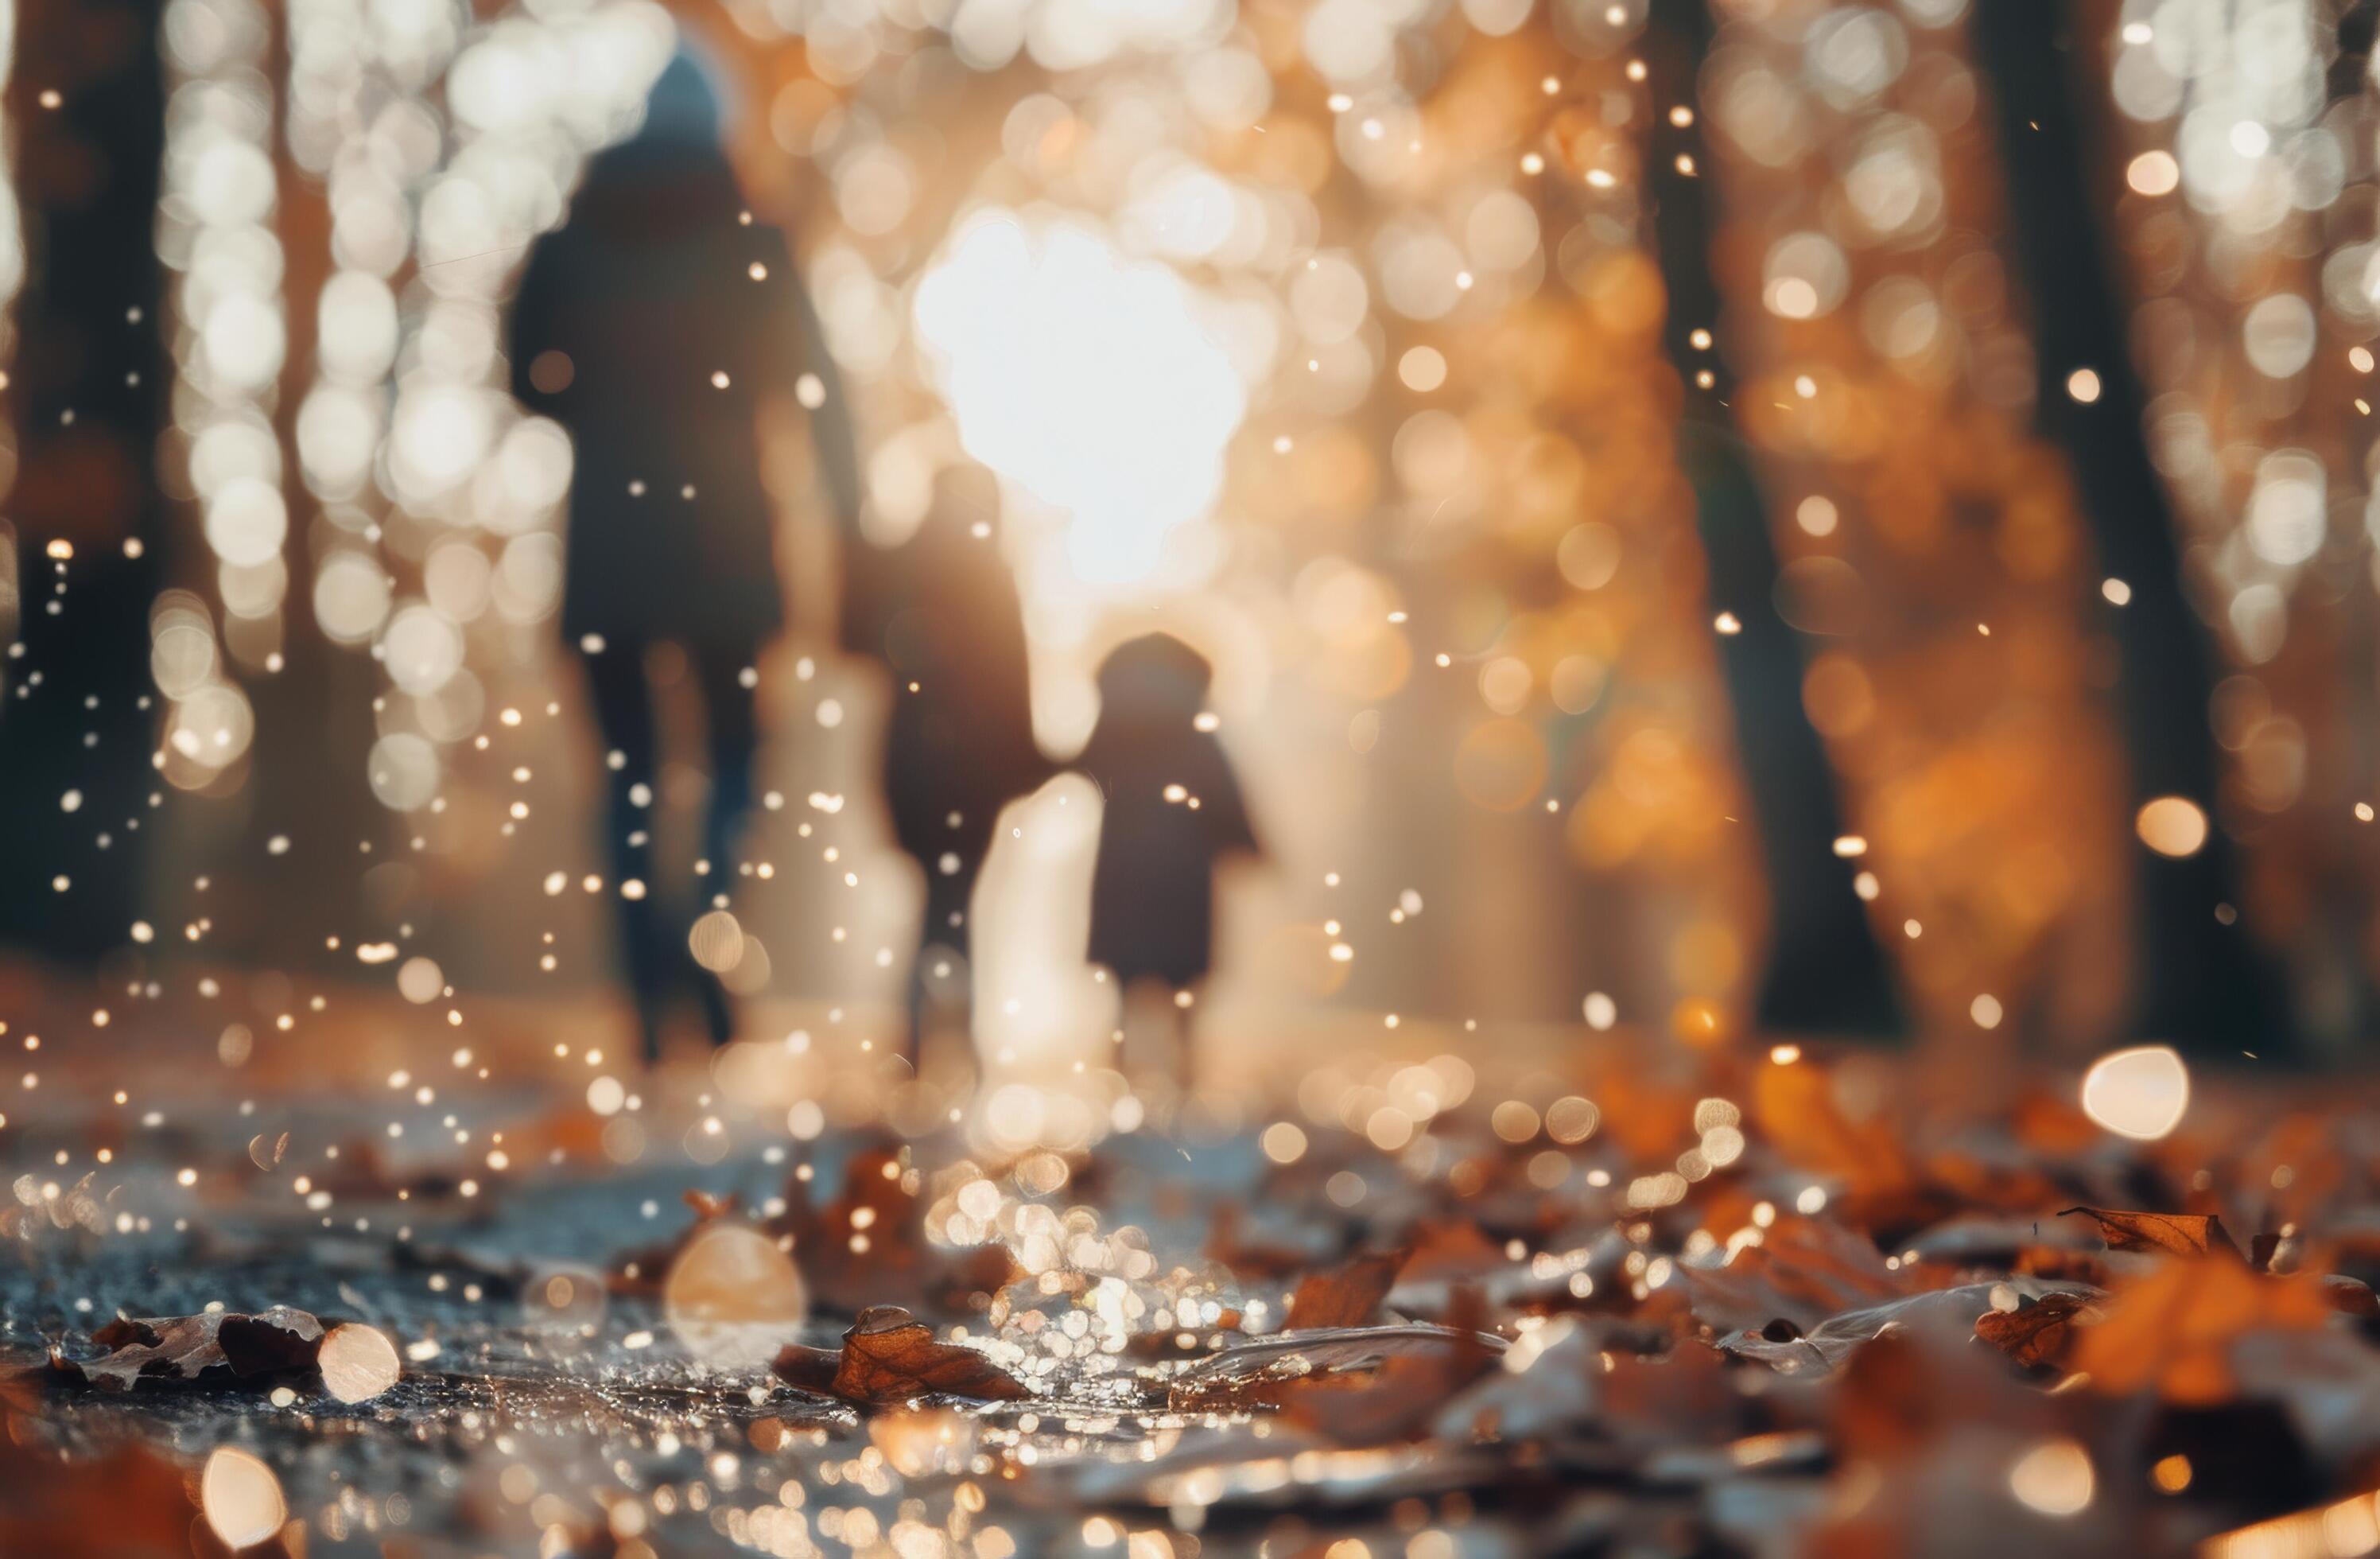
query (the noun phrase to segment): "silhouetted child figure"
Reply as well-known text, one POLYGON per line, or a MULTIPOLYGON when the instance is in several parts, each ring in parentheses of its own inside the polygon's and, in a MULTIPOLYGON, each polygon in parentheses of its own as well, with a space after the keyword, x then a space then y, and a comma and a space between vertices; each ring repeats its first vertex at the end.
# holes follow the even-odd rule
POLYGON ((1212 676, 1207 661, 1177 638, 1159 632, 1130 640, 1109 654, 1099 675, 1102 708, 1096 728, 1075 765, 1104 792, 1104 817, 1094 872, 1087 957, 1110 970, 1127 994, 1140 982, 1160 983, 1173 997, 1177 1075, 1186 1094, 1195 1073, 1184 1013, 1189 998, 1210 970, 1213 935, 1213 882, 1218 862, 1227 854, 1262 854, 1230 762, 1216 737, 1197 724, 1212 676))
POLYGON ((996 481, 982 466, 960 462, 938 475, 931 508, 913 537, 895 550, 855 556, 844 638, 848 649, 882 659, 893 677, 883 758, 884 793, 897 841, 922 869, 927 891, 918 950, 910 979, 909 1057, 916 1064, 933 1005, 964 1006, 971 898, 1002 807, 1040 786, 1053 772, 1032 736, 1026 639, 1018 592, 997 538, 1001 498, 996 481), (954 961, 946 1003, 935 1003, 936 969, 954 961))

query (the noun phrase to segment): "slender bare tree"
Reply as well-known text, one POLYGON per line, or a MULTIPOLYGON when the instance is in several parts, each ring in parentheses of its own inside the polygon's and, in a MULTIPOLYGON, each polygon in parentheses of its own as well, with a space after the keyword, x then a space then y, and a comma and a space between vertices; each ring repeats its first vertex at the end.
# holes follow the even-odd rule
POLYGON ((1729 404, 1736 385, 1723 349, 1695 345, 1696 331, 1717 331, 1722 300, 1710 253, 1718 224, 1699 140, 1701 121, 1675 127, 1659 106, 1693 103, 1716 28, 1706 0, 1654 0, 1646 31, 1647 80, 1656 109, 1647 164, 1654 242, 1668 296, 1667 345, 1687 384, 1678 444, 1707 563, 1711 605, 1737 626, 1718 639, 1722 669, 1734 711, 1737 742, 1770 890, 1770 936, 1754 1016, 1767 1031, 1883 1038, 1900 1033, 1903 1018, 1888 964, 1854 886, 1855 868, 1834 848, 1844 830, 1834 773, 1802 700, 1805 647, 1779 614, 1776 597, 1779 570, 1767 502, 1729 404))
POLYGON ((122 943, 135 910, 152 768, 147 621, 167 519, 153 471, 166 380, 158 333, 164 285, 153 237, 165 109, 159 42, 163 0, 77 0, 20 9, 17 66, 6 97, 27 252, 27 283, 18 301, 9 396, 16 437, 15 486, 8 498, 23 597, 0 713, 0 810, 14 821, 0 846, 0 937, 58 957, 86 958, 122 943))
MULTIPOLYGON (((2014 0, 1973 7, 1971 37, 1997 126, 2007 188, 2009 249, 2030 305, 2037 368, 2036 420, 2042 434, 2064 450, 2102 568, 2131 586, 2130 604, 2107 613, 2107 628, 2121 658, 2116 694, 2135 805, 2179 796, 2214 816, 2218 771, 2208 715, 2215 652, 2184 592, 2172 507, 2143 436, 2146 397, 2126 340, 2130 311, 2117 286, 2104 223, 2116 193, 2079 101, 2082 77, 2073 7, 2014 0), (2096 376, 2095 397, 2070 393, 2071 376, 2083 370, 2096 376)), ((2280 1058, 2298 1047, 2282 982, 2239 920, 2235 850, 2220 827, 2211 825, 2203 846, 2179 859, 2139 846, 2136 1031, 2206 1056, 2280 1058)))

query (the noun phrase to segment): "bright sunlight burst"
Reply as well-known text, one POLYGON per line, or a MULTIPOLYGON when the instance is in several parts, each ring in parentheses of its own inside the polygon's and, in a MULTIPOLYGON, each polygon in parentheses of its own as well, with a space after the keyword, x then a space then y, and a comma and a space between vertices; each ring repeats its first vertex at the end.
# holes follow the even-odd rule
POLYGON ((916 292, 915 320, 967 451, 1069 517, 1069 555, 1076 575, 1089 584, 1139 581, 1158 566, 1169 531, 1208 514, 1221 488, 1224 452, 1245 410, 1245 390, 1228 356, 1202 318, 1208 302, 1167 265, 1124 258, 1093 227, 1072 217, 1037 223, 997 208, 965 224, 916 292))

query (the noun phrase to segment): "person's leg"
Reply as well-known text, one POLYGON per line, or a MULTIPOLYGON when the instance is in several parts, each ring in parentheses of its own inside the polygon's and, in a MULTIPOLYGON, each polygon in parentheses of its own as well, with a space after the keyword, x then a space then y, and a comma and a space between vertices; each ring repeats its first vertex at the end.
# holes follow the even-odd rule
MULTIPOLYGON (((739 873, 738 850, 754 796, 759 736, 753 688, 747 681, 756 655, 751 649, 698 646, 689 652, 704 708, 710 767, 710 789, 702 834, 703 859, 709 869, 697 890, 706 909, 733 895, 739 873)), ((699 970, 695 980, 713 1044, 723 1044, 735 1036, 735 1015, 726 990, 716 975, 699 970)))
POLYGON ((670 982, 670 940, 651 882, 651 799, 658 758, 651 693, 645 676, 642 643, 617 639, 584 658, 594 717, 603 750, 606 793, 603 830, 613 876, 608 889, 614 902, 625 966, 649 1062, 659 1058, 660 1029, 670 982))

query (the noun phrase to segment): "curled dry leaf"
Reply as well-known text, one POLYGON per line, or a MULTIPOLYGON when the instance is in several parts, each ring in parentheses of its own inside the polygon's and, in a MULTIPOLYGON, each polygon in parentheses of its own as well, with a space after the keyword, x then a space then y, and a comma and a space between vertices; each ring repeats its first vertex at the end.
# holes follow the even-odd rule
POLYGON ((1031 1390, 978 1350, 937 1340, 931 1328, 897 1306, 881 1306, 866 1309, 844 1336, 841 1349, 820 1349, 795 1345, 782 1351, 774 1364, 775 1372, 790 1385, 867 1407, 902 1406, 923 1397, 942 1396, 978 1402, 1014 1401, 1031 1397, 1031 1390))
POLYGON ((2170 1214, 2076 1206, 2062 1210, 2058 1216, 2085 1215, 2096 1223, 2112 1251, 2157 1251, 2184 1256, 2228 1255, 2238 1259, 2241 1254, 2217 1217, 2209 1215, 2170 1214))
POLYGON ((1289 1325, 1301 1330, 1318 1327, 1357 1327, 1376 1320, 1380 1304, 1393 1285, 1407 1254, 1402 1250, 1361 1254, 1342 1265, 1305 1275, 1293 1293, 1288 1316, 1289 1325))
POLYGON ((94 1384, 128 1391, 142 1377, 180 1381, 246 1380, 305 1369, 315 1363, 324 1328, 313 1315, 284 1305, 251 1315, 220 1311, 178 1318, 122 1318, 94 1332, 91 1341, 110 1350, 104 1358, 66 1364, 94 1384))
POLYGON ((1454 1354, 1467 1357, 1475 1349, 1491 1358, 1506 1351, 1500 1338, 1439 1326, 1404 1324, 1297 1331, 1250 1339, 1181 1365, 1166 1378, 1169 1405, 1178 1412, 1244 1411, 1280 1407, 1311 1386, 1365 1382, 1406 1358, 1454 1354))
POLYGON ((2015 1309, 1989 1309, 1975 1321, 1975 1337, 2000 1350, 2016 1363, 2030 1368, 2060 1366, 2075 1339, 2075 1322, 2092 1305, 2092 1295, 2065 1292, 2021 1300, 2015 1309))
MULTIPOLYGON (((1992 1306, 1995 1291, 2004 1285, 1979 1283, 1949 1288, 1934 1289, 1832 1316, 1803 1334, 1788 1326, 1738 1332, 1717 1338, 1716 1346, 1730 1356, 1760 1361, 1788 1375, 1824 1374, 1840 1365, 1864 1344, 1890 1331, 1919 1331, 1953 1342, 1962 1342, 1971 1334, 1975 1316, 1992 1306)), ((2037 1292, 2034 1280, 2011 1280, 2037 1292)))
POLYGON ((1489 1346, 1484 1303, 1475 1288, 1465 1286, 1455 1291, 1444 1346, 1388 1354, 1375 1371, 1350 1371, 1294 1378, 1281 1382, 1276 1397, 1287 1419, 1347 1447, 1377 1445, 1425 1436, 1447 1402, 1496 1365, 1500 1352, 1489 1346))
POLYGON ((1837 1224, 1795 1216, 1779 1220, 1760 1245, 1742 1248, 1721 1268, 1682 1267, 1694 1316, 1717 1331, 1762 1330, 1781 1320, 1791 1327, 1780 1341, 1814 1329, 1833 1316, 1943 1286, 1950 1280, 1949 1269, 1911 1263, 1890 1268, 1872 1242, 1837 1224))

